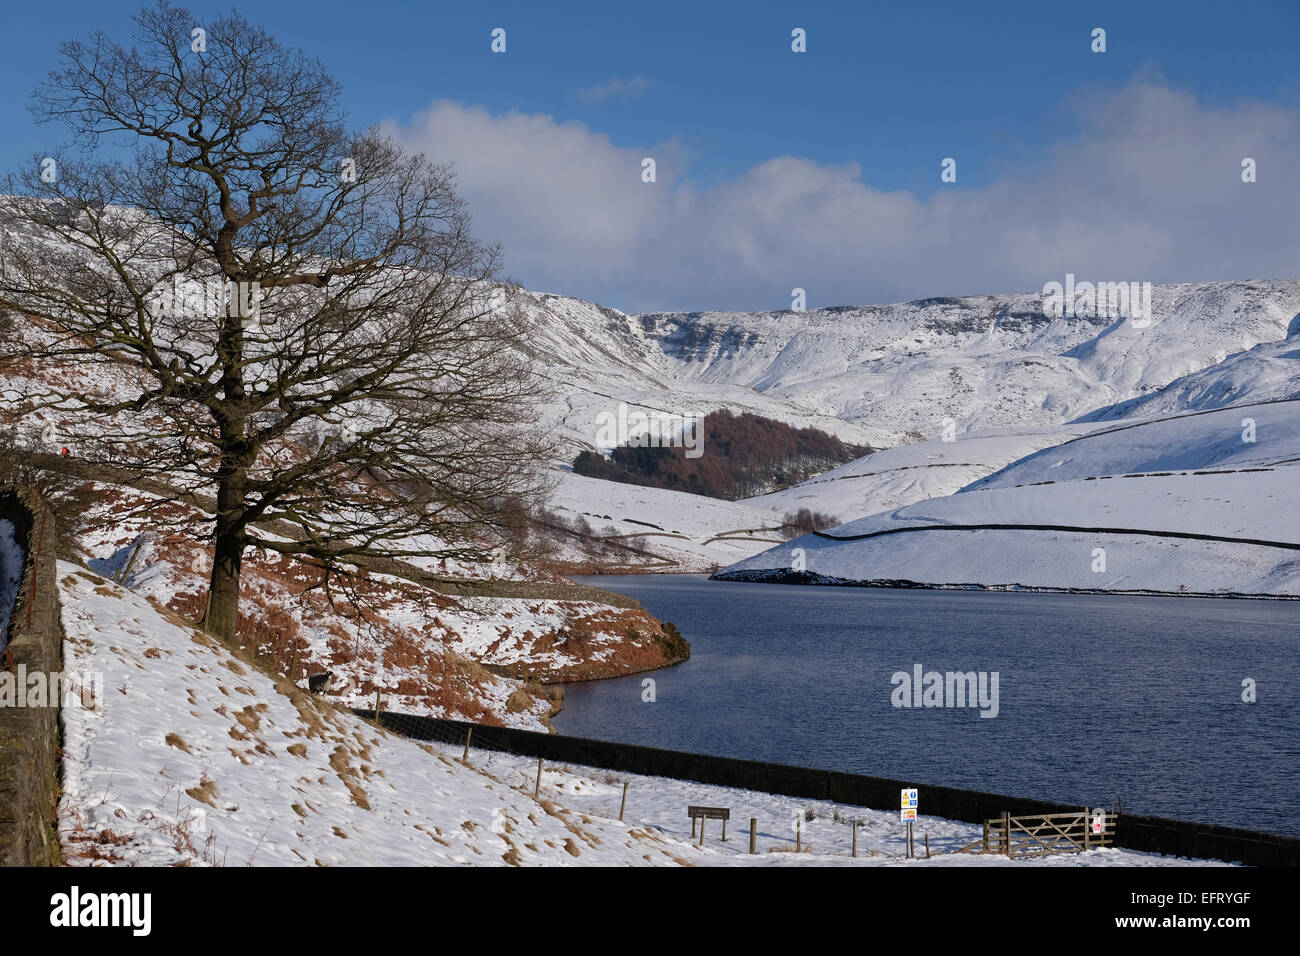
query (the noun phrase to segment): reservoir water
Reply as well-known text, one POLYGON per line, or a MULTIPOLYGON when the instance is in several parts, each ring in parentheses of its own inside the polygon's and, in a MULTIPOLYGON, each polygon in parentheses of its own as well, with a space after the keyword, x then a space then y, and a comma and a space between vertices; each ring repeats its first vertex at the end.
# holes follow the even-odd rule
MULTIPOLYGON (((636 598, 656 617, 674 622, 693 646, 690 661, 648 675, 567 685, 565 707, 553 722, 561 733, 690 751, 845 771, 1083 805, 1111 805, 1118 797, 1124 810, 1300 836, 1300 606, 1298 602, 1003 592, 893 590, 710 582, 702 576, 595 576, 583 580, 636 598), (997 675, 997 716, 981 717, 981 707, 893 706, 912 695, 894 675, 916 673, 982 674, 988 701, 997 675), (1254 681, 1256 702, 1243 702, 1245 679, 1254 681), (652 703, 643 681, 654 679, 652 703)), ((947 679, 930 696, 935 703, 948 697, 947 679)))

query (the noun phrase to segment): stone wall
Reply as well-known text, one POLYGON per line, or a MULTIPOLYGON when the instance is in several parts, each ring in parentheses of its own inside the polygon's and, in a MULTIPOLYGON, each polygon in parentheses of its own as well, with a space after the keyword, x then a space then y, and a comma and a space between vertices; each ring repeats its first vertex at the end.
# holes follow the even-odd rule
MULTIPOLYGON (((59 700, 36 707, 0 706, 0 866, 51 866, 59 861, 59 849, 55 827, 55 810, 59 776, 59 700)), ((17 602, 10 624, 10 641, 0 657, 0 670, 12 675, 10 686, 16 688, 19 673, 49 675, 61 670, 62 630, 56 575, 56 541, 54 517, 39 497, 25 488, 0 488, 0 517, 12 521, 25 550, 25 566, 17 602)))

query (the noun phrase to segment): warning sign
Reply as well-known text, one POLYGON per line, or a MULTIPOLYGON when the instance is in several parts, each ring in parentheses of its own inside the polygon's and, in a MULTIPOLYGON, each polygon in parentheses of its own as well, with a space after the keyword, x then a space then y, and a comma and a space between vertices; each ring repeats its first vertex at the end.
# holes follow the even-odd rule
POLYGON ((915 788, 906 788, 901 790, 901 820, 906 823, 917 820, 918 796, 918 790, 915 788))

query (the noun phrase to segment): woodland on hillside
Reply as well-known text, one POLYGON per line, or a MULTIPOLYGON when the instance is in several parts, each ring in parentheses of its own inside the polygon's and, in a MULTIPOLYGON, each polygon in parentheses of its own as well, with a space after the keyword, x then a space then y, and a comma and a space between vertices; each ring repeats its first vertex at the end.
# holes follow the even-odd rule
POLYGON ((779 490, 869 453, 872 449, 845 443, 818 428, 799 428, 752 413, 735 414, 725 409, 707 414, 702 421, 702 454, 691 458, 686 448, 677 446, 661 447, 634 444, 635 438, 613 449, 608 457, 593 451, 581 451, 572 464, 578 475, 697 494, 727 500, 735 500, 779 490))

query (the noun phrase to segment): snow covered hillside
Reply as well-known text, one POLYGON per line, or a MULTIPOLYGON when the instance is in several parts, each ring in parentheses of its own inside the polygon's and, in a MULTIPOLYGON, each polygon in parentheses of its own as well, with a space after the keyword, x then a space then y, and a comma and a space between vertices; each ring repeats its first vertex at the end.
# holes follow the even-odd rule
MULTIPOLYGON (((562 471, 551 504, 560 516, 581 517, 606 538, 623 544, 627 549, 609 553, 596 565, 601 570, 707 572, 758 552, 784 539, 776 530, 781 523, 782 512, 756 504, 762 499, 732 502, 687 493, 602 480, 562 471)), ((573 563, 579 570, 590 558, 573 551, 560 557, 573 563)))
POLYGON ((1103 476, 1191 469, 1233 469, 1271 467, 1294 463, 1300 456, 1300 400, 1238 406, 1199 413, 1186 413, 1090 426, 1089 433, 1031 454, 984 478, 971 483, 966 490, 1009 487, 1040 482, 1075 480, 1103 476))
POLYGON ((896 813, 573 767, 548 766, 538 798, 531 795, 535 761, 472 750, 468 764, 451 748, 425 745, 393 735, 261 671, 164 609, 69 562, 58 564, 68 672, 102 674, 102 698, 64 709, 63 789, 57 812, 64 861, 72 865, 198 865, 202 866, 383 865, 1003 865, 1018 866, 1203 865, 1207 863, 1111 849, 1012 862, 995 855, 951 854, 980 836, 978 826, 922 816, 916 832, 930 834, 933 859, 904 860, 896 813), (703 848, 691 843, 684 808, 690 803, 732 806, 736 822, 725 845, 712 830, 703 848), (760 853, 751 857, 738 830, 751 815, 760 819, 760 853), (858 858, 849 856, 851 819, 861 820, 858 858), (624 780, 631 784, 625 823, 616 819, 624 780), (794 817, 800 817, 804 853, 794 853, 794 817))
POLYGON ((732 579, 814 580, 966 586, 1138 591, 1190 594, 1240 594, 1300 597, 1300 517, 1291 505, 1300 480, 1300 401, 1185 415, 1112 427, 1036 452, 957 492, 852 521, 824 535, 804 537, 733 565, 719 575, 732 579))
POLYGON ((1181 377, 1154 393, 1119 403, 1084 416, 1080 421, 1103 421, 1168 414, 1189 410, 1203 410, 1300 397, 1300 315, 1290 325, 1288 338, 1262 344, 1232 356, 1217 364, 1181 377))
POLYGON ((671 409, 727 407, 750 410, 796 424, 814 424, 847 440, 883 447, 940 435, 948 418, 959 431, 1060 424, 1121 401, 1141 397, 1246 350, 1284 340, 1300 315, 1300 279, 1154 285, 1149 325, 1109 314, 1049 315, 1041 293, 935 299, 906 303, 763 313, 675 313, 632 316, 564 297, 533 295, 529 307, 538 321, 537 355, 546 361, 558 393, 550 411, 573 442, 595 445, 595 415, 619 400, 671 409))
POLYGON ((838 467, 788 489, 744 500, 745 505, 764 506, 783 513, 805 508, 829 514, 845 522, 877 512, 952 493, 1026 455, 1082 434, 1098 426, 1053 426, 995 430, 962 434, 960 440, 945 441, 941 438, 886 449, 838 467))
POLYGON ((641 828, 588 819, 525 796, 491 776, 384 732, 236 659, 223 646, 138 596, 67 563, 59 564, 69 670, 103 673, 103 706, 65 709, 64 786, 58 814, 65 861, 75 864, 341 865, 639 863, 672 863, 689 849, 641 828))
MULTIPOLYGON (((269 558, 253 549, 245 560, 239 635, 245 646, 306 687, 305 675, 331 671, 330 699, 344 706, 372 706, 377 693, 402 712, 467 719, 544 730, 561 697, 540 684, 624 674, 671 664, 664 627, 627 599, 560 581, 473 578, 469 568, 388 564, 381 570, 358 569, 345 594, 326 594, 312 569, 280 557, 269 558)), ((211 565, 209 549, 188 534, 155 525, 137 507, 149 495, 101 485, 76 537, 90 567, 156 604, 193 621, 201 619, 211 565)))
POLYGON ((1150 323, 1103 315, 1050 316, 1040 294, 933 299, 903 304, 764 313, 681 313, 632 316, 558 296, 533 296, 531 306, 539 327, 538 355, 546 362, 558 396, 547 409, 568 448, 598 447, 597 416, 621 402, 680 413, 701 412, 726 404, 885 449, 787 489, 736 503, 694 501, 669 493, 653 497, 659 517, 644 517, 651 496, 626 484, 605 488, 566 475, 554 499, 563 512, 604 516, 620 535, 640 528, 619 519, 650 522, 645 555, 609 562, 606 567, 696 570, 749 557, 768 544, 755 535, 731 536, 721 548, 713 537, 722 526, 762 527, 767 519, 755 513, 736 519, 737 504, 778 516, 805 507, 847 521, 958 491, 1025 456, 1103 427, 1111 420, 1213 407, 1232 401, 1286 397, 1300 392, 1300 280, 1259 280, 1154 286, 1150 323), (669 525, 692 543, 660 536, 669 525))

